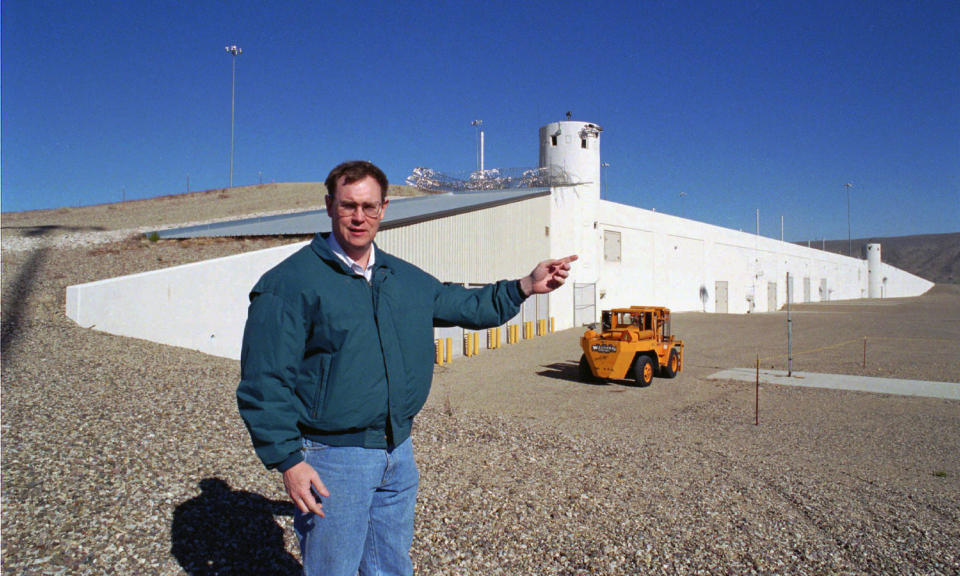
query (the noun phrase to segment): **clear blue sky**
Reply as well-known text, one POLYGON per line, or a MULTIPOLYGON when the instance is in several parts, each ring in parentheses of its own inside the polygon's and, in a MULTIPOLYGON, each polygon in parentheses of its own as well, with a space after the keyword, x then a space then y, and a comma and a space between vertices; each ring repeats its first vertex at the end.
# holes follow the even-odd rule
POLYGON ((778 238, 783 214, 787 240, 847 238, 846 183, 851 183, 852 235, 862 237, 960 231, 960 1, 950 0, 872 1, 568 2, 149 2, 4 0, 1 13, 2 211, 93 204, 185 192, 225 187, 229 177, 231 59, 223 47, 238 43, 235 186, 274 181, 321 181, 332 166, 345 159, 366 158, 382 166, 393 183, 402 183, 415 166, 460 173, 476 167, 474 118, 484 120, 487 167, 533 167, 538 163, 538 128, 571 112, 574 119, 603 125, 601 154, 608 167, 604 195, 607 199, 753 232, 759 208, 762 234, 778 238))

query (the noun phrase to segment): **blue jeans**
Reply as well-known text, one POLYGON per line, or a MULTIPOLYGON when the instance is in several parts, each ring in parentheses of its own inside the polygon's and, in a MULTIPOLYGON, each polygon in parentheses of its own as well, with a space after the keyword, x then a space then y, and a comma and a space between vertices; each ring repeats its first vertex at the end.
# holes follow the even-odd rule
POLYGON ((391 451, 353 447, 334 447, 303 439, 305 461, 315 468, 331 496, 322 501, 325 518, 296 511, 294 525, 300 544, 305 576, 359 576, 413 575, 413 569, 409 554, 414 532, 414 515, 419 475, 414 459, 412 443, 409 438, 391 451))

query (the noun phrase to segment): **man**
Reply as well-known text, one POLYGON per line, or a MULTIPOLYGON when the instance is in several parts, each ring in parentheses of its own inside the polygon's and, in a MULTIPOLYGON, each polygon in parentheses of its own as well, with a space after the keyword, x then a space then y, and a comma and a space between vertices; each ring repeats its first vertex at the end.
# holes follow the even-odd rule
POLYGON ((332 170, 326 180, 326 207, 333 226, 331 235, 316 235, 311 243, 266 273, 253 288, 242 349, 238 404, 257 453, 266 466, 281 471, 287 493, 296 506, 295 523, 306 575, 413 574, 408 550, 412 544, 418 475, 409 434, 413 420, 428 397, 433 369, 433 324, 455 324, 477 329, 503 324, 517 313, 526 296, 548 292, 562 285, 576 256, 540 262, 529 276, 473 289, 444 284, 414 266, 377 248, 373 242, 387 206, 388 180, 381 170, 370 162, 345 162, 332 170))

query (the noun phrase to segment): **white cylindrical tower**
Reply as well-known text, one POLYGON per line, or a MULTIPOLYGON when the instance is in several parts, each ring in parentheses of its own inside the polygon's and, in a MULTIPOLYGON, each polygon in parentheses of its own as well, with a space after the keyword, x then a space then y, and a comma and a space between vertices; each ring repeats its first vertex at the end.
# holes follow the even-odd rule
POLYGON ((600 155, 600 135, 602 128, 595 124, 576 121, 561 121, 548 124, 540 129, 540 168, 549 168, 552 176, 564 178, 569 182, 582 185, 593 184, 599 199, 601 170, 600 155))
MULTIPOLYGON (((596 124, 567 120, 548 124, 540 129, 540 167, 548 170, 551 178, 550 251, 554 258, 576 253, 579 258, 573 267, 569 284, 596 284, 599 278, 602 232, 598 225, 601 181, 600 136, 602 128, 596 124)), ((573 291, 562 290, 551 295, 550 312, 561 326, 572 326, 575 306, 573 291)))
POLYGON ((883 274, 881 262, 881 244, 866 244, 867 265, 868 275, 868 298, 883 298, 882 286, 883 282, 883 274))

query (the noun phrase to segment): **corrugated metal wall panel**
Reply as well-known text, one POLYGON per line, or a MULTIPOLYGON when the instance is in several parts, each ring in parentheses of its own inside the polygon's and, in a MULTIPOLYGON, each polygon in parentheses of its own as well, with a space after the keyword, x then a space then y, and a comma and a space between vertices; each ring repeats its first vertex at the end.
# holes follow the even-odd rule
POLYGON ((416 265, 443 281, 469 283, 484 283, 506 278, 516 278, 529 272, 537 262, 549 257, 549 239, 547 233, 550 217, 550 196, 541 197, 383 231, 377 234, 377 245, 387 251, 416 265))

